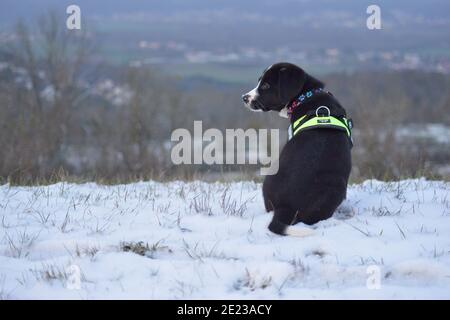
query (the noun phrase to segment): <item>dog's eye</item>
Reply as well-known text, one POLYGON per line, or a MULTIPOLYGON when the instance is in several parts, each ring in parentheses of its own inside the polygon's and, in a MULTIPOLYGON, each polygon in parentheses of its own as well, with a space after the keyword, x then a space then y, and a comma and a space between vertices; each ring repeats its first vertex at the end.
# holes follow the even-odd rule
POLYGON ((266 82, 262 84, 261 83, 260 89, 265 90, 269 89, 270 87, 270 85, 266 82))

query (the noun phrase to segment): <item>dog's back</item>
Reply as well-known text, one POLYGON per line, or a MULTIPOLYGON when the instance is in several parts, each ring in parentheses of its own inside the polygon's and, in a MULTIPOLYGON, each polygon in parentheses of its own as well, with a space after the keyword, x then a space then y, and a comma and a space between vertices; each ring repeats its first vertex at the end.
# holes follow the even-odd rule
MULTIPOLYGON (((274 218, 269 228, 273 233, 284 234, 285 226, 301 222, 310 225, 331 217, 336 209, 346 197, 347 184, 351 169, 351 143, 345 131, 323 128, 304 131, 294 136, 285 146, 280 156, 279 170, 276 175, 266 177, 263 187, 263 193, 267 209, 274 210, 274 218)), ((326 97, 318 105, 334 105, 326 97)), ((311 107, 319 103, 315 102, 311 107)))
POLYGON ((264 203, 267 211, 273 211, 274 215, 269 229, 275 233, 284 235, 288 234, 302 236, 310 234, 311 230, 306 228, 302 229, 290 227, 299 222, 310 225, 330 217, 345 198, 348 180, 351 168, 351 123, 346 118, 346 112, 332 94, 324 90, 324 84, 297 66, 290 63, 281 62, 272 65, 265 70, 259 79, 257 87, 242 96, 245 106, 254 111, 275 111, 289 115, 294 137, 287 143, 280 156, 278 173, 265 179, 263 186, 264 203), (323 111, 329 113, 324 115, 323 111))

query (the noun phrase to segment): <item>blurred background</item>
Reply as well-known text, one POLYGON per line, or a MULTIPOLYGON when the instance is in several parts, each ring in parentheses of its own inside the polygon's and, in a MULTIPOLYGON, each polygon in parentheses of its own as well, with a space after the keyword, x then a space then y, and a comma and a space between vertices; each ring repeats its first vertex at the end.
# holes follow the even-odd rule
POLYGON ((433 179, 450 179, 450 4, 448 0, 397 1, 381 0, 375 3, 381 7, 382 30, 367 30, 367 8, 374 1, 356 0, 279 0, 275 1, 255 0, 157 0, 153 1, 83 0, 1 0, 0 5, 0 183, 18 184, 48 183, 68 178, 81 181, 94 180, 105 183, 125 182, 140 179, 259 179, 257 168, 249 166, 174 166, 170 160, 170 135, 174 129, 182 127, 192 131, 194 120, 203 120, 203 128, 279 128, 285 133, 289 121, 270 113, 252 113, 242 107, 241 95, 254 87, 262 71, 272 63, 283 61, 295 63, 325 82, 327 87, 341 102, 355 122, 352 182, 371 178, 386 180, 423 176, 433 179), (66 9, 71 3, 81 7, 81 30, 66 30, 66 9))

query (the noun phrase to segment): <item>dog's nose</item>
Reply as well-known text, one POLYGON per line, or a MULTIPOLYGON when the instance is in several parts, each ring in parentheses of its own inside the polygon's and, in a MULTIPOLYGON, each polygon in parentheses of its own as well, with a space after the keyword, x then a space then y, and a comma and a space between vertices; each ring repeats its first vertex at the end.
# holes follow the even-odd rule
POLYGON ((244 103, 248 104, 248 103, 250 99, 250 95, 248 94, 244 94, 242 97, 242 98, 244 102, 244 103))

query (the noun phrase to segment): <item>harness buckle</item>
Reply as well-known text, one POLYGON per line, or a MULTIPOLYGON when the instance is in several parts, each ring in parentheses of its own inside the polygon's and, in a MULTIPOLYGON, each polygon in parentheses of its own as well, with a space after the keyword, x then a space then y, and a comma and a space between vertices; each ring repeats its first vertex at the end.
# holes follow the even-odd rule
MULTIPOLYGON (((319 110, 324 109, 326 110, 328 114, 327 116, 328 118, 331 114, 330 109, 328 107, 324 106, 320 106, 316 109, 315 113, 317 118, 318 116, 319 118, 319 110)), ((323 113, 322 116, 325 116, 323 113)))

